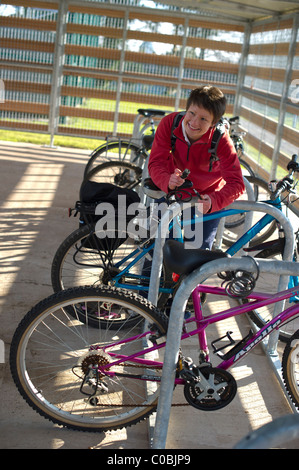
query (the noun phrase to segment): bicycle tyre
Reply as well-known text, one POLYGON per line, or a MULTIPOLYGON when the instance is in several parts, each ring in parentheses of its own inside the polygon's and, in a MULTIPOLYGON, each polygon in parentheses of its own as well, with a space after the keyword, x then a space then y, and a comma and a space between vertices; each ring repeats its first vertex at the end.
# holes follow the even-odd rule
POLYGON ((142 169, 134 164, 127 162, 122 161, 120 162, 110 161, 98 165, 88 172, 82 183, 81 188, 86 184, 86 181, 92 181, 100 183, 107 183, 115 185, 122 188, 133 189, 137 189, 141 182, 142 178, 142 169))
POLYGON ((289 340, 285 347, 283 354, 282 361, 282 374, 287 392, 298 411, 299 409, 299 329, 294 334, 289 340))
MULTIPOLYGON (((133 374, 145 374, 147 378, 151 372, 146 365, 137 364, 125 359, 131 354, 144 350, 144 328, 150 333, 148 325, 153 324, 162 335, 167 332, 167 318, 146 300, 129 291, 102 286, 101 288, 83 287, 66 290, 45 299, 32 308, 21 321, 14 334, 10 351, 10 367, 12 376, 18 390, 29 405, 42 416, 59 425, 81 431, 106 431, 130 426, 146 418, 156 409, 160 387, 156 381, 156 389, 145 389, 145 381, 136 379, 133 374), (84 302, 88 306, 89 302, 108 303, 114 308, 134 310, 140 321, 134 328, 127 328, 124 324, 116 333, 108 330, 89 328, 87 323, 83 324, 68 315, 66 307, 75 309, 84 302), (120 360, 120 364, 103 370, 98 369, 116 360, 120 360), (104 373, 107 369, 112 370, 115 375, 104 373), (129 337, 134 339, 127 343, 129 337)), ((162 374, 162 366, 158 373, 156 369, 152 375, 162 374)))
MULTIPOLYGON (((270 200, 271 193, 269 188, 267 182, 261 178, 257 177, 248 176, 246 178, 249 183, 259 188, 258 195, 259 201, 264 200, 262 201, 270 200)), ((265 227, 264 231, 258 234, 249 242, 249 246, 253 247, 265 241, 275 232, 276 228, 276 221, 274 220, 266 227, 265 227)), ((236 237, 239 238, 237 231, 229 230, 225 229, 223 236, 223 244, 226 246, 232 246, 236 239, 236 237)))
MULTIPOLYGON (((260 311, 254 309, 247 314, 254 324, 259 328, 261 328, 267 324, 272 318, 271 307, 268 307, 264 314, 262 310, 260 311)), ((270 247, 263 250, 256 254, 255 257, 262 259, 272 259, 277 256, 282 260, 282 252, 277 246, 272 249, 270 247)), ((287 325, 291 328, 292 324, 291 323, 281 327, 283 328, 279 330, 279 337, 280 341, 286 343, 293 334, 295 332, 290 329, 288 332, 287 325)), ((260 272, 260 285, 263 286, 267 281, 264 282, 262 278, 263 274, 260 272)), ((275 286, 273 282, 273 289, 275 294, 275 286)), ((257 287, 257 290, 260 291, 262 287, 257 287)))
MULTIPOLYGON (((229 229, 231 228, 238 227, 244 223, 245 219, 245 214, 239 214, 233 217, 228 217, 226 221, 225 222, 225 228, 229 229)), ((244 175, 247 179, 249 177, 247 176, 255 177, 255 173, 254 172, 248 163, 241 158, 239 158, 239 161, 241 166, 243 177, 244 175), (250 174, 246 174, 247 171, 250 174)), ((257 185, 253 185, 254 200, 258 201, 258 196, 259 192, 258 187, 257 185)))
MULTIPOLYGON (((113 278, 118 271, 114 267, 117 262, 123 259, 137 247, 134 241, 129 237, 118 247, 118 237, 115 239, 115 249, 109 244, 106 250, 105 240, 102 241, 96 236, 94 227, 86 225, 77 229, 68 236, 61 244, 58 248, 53 258, 51 269, 51 281, 54 292, 58 292, 67 288, 88 285, 97 285, 102 284, 107 285, 113 282, 113 278), (88 248, 93 245, 96 248, 88 248), (98 251, 102 248, 101 253, 98 251)), ((162 265, 161 286, 169 288, 173 285, 172 274, 162 265)), ((150 265, 147 272, 141 268, 141 260, 139 265, 137 262, 130 270, 130 273, 142 275, 149 278, 150 274, 150 265)), ((168 299, 170 294, 166 292, 160 292, 158 296, 158 307, 162 309, 165 305, 168 299)), ((126 277, 122 278, 122 284, 128 283, 128 289, 134 284, 134 280, 130 279, 129 273, 126 277)), ((146 279, 143 285, 148 288, 146 279)), ((119 238, 123 238, 121 232, 119 238)), ((102 320, 105 327, 105 319, 102 320)), ((138 279, 135 283, 139 283, 138 279)))
POLYGON ((124 140, 118 141, 112 141, 104 144, 97 148, 91 155, 85 167, 84 174, 84 178, 86 178, 89 172, 95 167, 107 161, 114 161, 119 162, 126 161, 129 163, 133 163, 138 166, 142 166, 148 155, 146 151, 141 147, 128 141, 124 140))

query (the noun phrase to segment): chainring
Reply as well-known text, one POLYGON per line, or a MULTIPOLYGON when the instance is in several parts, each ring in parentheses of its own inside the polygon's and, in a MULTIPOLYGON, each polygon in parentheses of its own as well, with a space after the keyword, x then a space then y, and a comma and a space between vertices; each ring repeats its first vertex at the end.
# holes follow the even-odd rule
POLYGON ((233 376, 227 371, 217 368, 208 367, 200 369, 200 371, 203 375, 205 380, 201 380, 200 376, 197 377, 197 381, 191 381, 186 383, 184 387, 184 394, 187 401, 190 405, 200 410, 207 411, 212 411, 220 409, 228 405, 232 401, 236 394, 237 390, 237 385, 233 376))

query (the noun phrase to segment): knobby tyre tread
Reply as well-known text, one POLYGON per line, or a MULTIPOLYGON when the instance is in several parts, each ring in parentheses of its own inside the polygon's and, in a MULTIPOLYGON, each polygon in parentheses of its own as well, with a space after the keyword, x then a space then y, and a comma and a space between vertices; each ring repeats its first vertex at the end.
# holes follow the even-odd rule
MULTIPOLYGON (((111 411, 112 418, 107 419, 99 417, 92 419, 80 412, 79 417, 73 415, 72 406, 70 414, 63 409, 64 402, 56 404, 54 395, 50 403, 46 395, 43 399, 44 390, 36 389, 31 380, 35 381, 35 371, 36 363, 34 362, 33 374, 31 377, 30 360, 39 361, 35 358, 40 352, 40 344, 36 345, 36 351, 31 347, 28 361, 29 365, 28 374, 26 362, 27 358, 26 354, 32 334, 44 324, 51 317, 51 312, 62 311, 61 307, 77 301, 81 302, 85 299, 109 299, 112 303, 120 302, 139 311, 139 315, 143 316, 145 320, 155 323, 161 334, 165 334, 167 330, 167 317, 148 301, 132 292, 125 290, 102 286, 101 288, 87 287, 72 288, 52 295, 40 302, 27 313, 17 328, 13 337, 10 353, 10 367, 12 376, 16 386, 22 396, 32 409, 45 418, 61 426, 76 430, 92 432, 120 429, 134 424, 146 418, 156 410, 158 398, 157 394, 146 401, 144 406, 135 409, 135 403, 133 413, 123 412, 119 419, 114 417, 114 411, 111 411)), ((68 384, 57 385, 57 395, 61 392, 60 388, 64 385, 67 392, 64 399, 68 403, 68 391, 72 384, 71 378, 68 384)), ((58 375, 54 376, 54 372, 50 370, 50 379, 52 374, 53 383, 59 380, 59 373, 65 373, 64 367, 61 371, 57 365, 58 375)), ((42 363, 47 367, 51 354, 51 349, 47 355, 47 361, 42 357, 42 363)), ((61 361, 65 360, 63 354, 67 354, 67 359, 72 352, 66 348, 66 352, 61 352, 62 356, 61 361)), ((81 408, 85 408, 83 395, 81 408)), ((108 408, 111 404, 107 398, 108 408)), ((116 338, 116 349, 118 342, 116 338)))
POLYGON ((283 353, 282 362, 282 373, 284 382, 289 396, 293 403, 299 412, 299 329, 294 334, 288 341, 286 345, 283 353))

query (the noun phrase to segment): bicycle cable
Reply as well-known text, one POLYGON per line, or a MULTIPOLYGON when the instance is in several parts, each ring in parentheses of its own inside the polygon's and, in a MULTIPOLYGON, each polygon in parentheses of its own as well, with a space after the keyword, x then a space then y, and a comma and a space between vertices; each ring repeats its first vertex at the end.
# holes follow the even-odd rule
POLYGON ((255 273, 250 272, 241 270, 224 272, 217 274, 220 279, 223 279, 221 286, 225 286, 225 289, 228 296, 232 298, 245 298, 254 290, 256 282, 259 276, 260 271, 258 262, 254 258, 250 256, 246 256, 246 258, 250 258, 253 262, 255 267, 255 273))

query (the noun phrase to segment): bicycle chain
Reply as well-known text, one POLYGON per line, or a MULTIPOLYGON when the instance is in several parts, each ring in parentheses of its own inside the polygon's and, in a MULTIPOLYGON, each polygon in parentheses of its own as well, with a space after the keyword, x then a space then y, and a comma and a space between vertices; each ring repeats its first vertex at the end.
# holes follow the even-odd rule
MULTIPOLYGON (((108 407, 121 407, 119 406, 126 407, 146 407, 149 405, 137 404, 125 404, 121 403, 123 404, 109 404, 108 407)), ((123 366, 129 367, 140 368, 144 368, 144 366, 142 365, 132 364, 128 364, 124 363, 123 366)), ((178 403, 174 404, 172 404, 170 405, 174 407, 185 406, 189 406, 189 404, 187 403, 178 403)), ((156 367, 156 366, 148 366, 145 368, 149 369, 158 370, 161 369, 156 367)), ((102 407, 107 406, 106 404, 96 404, 96 406, 102 407)))

